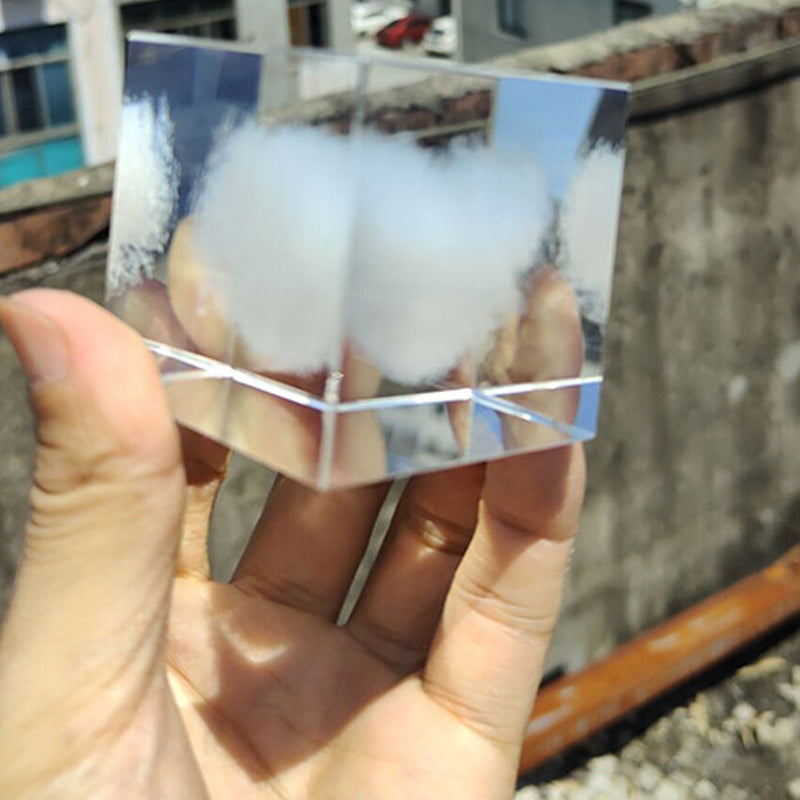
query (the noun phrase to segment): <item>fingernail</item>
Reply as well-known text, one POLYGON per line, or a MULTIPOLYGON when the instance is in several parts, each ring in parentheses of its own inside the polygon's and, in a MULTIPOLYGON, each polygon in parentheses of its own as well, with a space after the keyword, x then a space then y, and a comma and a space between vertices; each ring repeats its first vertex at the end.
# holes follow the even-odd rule
POLYGON ((9 297, 0 297, 0 321, 8 339, 11 343, 31 384, 51 383, 63 379, 68 371, 68 350, 62 331, 45 314, 29 305, 25 296, 16 295, 9 297))

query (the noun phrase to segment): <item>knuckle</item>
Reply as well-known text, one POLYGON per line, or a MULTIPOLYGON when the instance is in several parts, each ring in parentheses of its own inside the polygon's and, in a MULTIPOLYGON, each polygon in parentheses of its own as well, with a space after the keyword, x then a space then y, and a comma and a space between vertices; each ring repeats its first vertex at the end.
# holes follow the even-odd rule
POLYGON ((429 637, 414 636, 410 634, 395 630, 372 619, 360 619, 357 625, 348 625, 348 632, 360 645, 374 655, 404 672, 408 672, 421 665, 428 651, 429 645, 429 637))
POLYGON ((451 555, 462 556, 466 551, 472 539, 474 529, 436 516, 420 506, 410 502, 406 510, 408 530, 425 548, 451 555))
POLYGON ((57 493, 94 484, 108 485, 117 482, 131 486, 145 482, 160 481, 176 475, 181 469, 180 451, 175 430, 165 428, 157 429, 136 425, 126 425, 109 420, 86 418, 89 414, 78 417, 41 419, 37 432, 38 444, 36 459, 35 481, 45 493, 57 493))
POLYGON ((270 570, 263 569, 261 564, 257 571, 243 570, 238 574, 235 580, 236 585, 242 590, 253 594, 265 600, 281 604, 309 614, 324 614, 327 610, 327 603, 324 597, 299 581, 289 579, 270 570))

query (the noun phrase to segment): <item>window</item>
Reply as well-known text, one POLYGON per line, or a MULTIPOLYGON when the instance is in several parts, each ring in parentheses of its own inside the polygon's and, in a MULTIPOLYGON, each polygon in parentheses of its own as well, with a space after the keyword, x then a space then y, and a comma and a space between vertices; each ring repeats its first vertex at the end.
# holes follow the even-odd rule
POLYGON ((0 32, 0 136, 5 137, 67 126, 75 127, 75 112, 69 70, 69 58, 66 40, 66 29, 64 25, 57 25, 0 32))
POLYGON ((288 8, 290 41, 293 46, 325 47, 327 42, 326 4, 317 0, 289 0, 288 8))
POLYGON ((235 14, 232 0, 153 0, 149 2, 126 3, 120 7, 122 28, 125 33, 134 30, 144 30, 215 39, 232 40, 236 38, 235 14))
POLYGON ((648 16, 652 14, 652 8, 649 3, 638 0, 616 0, 614 8, 614 15, 615 23, 618 24, 648 16))
POLYGON ((7 186, 20 181, 54 174, 79 167, 84 163, 78 128, 70 72, 66 25, 52 25, 10 30, 0 33, 0 186, 7 186))
POLYGON ((497 4, 498 26, 501 31, 524 39, 527 35, 525 19, 525 5, 524 0, 498 0, 497 4))

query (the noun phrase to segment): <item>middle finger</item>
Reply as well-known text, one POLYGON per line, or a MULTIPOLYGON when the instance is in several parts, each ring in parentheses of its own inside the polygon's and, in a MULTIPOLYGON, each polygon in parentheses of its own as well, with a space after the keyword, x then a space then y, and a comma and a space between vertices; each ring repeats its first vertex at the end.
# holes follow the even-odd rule
POLYGON ((369 539, 374 523, 389 487, 386 483, 344 490, 321 492, 281 476, 276 482, 250 541, 233 576, 233 583, 248 585, 266 598, 332 620, 336 619, 369 539))

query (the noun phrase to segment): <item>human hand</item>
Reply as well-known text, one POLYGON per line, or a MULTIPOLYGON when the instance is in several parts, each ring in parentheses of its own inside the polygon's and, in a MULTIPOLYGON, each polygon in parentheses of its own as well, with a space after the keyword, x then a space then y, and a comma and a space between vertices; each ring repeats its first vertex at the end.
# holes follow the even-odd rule
POLYGON ((154 362, 135 334, 104 311, 73 295, 37 289, 0 306, 0 317, 32 383, 39 442, 26 549, 0 642, 0 792, 3 798, 228 798, 507 798, 513 793, 519 750, 555 621, 583 493, 583 451, 572 446, 416 478, 409 483, 381 554, 348 624, 335 622, 386 490, 385 484, 323 494, 279 478, 230 585, 212 582, 205 553, 209 515, 228 460, 226 449, 194 434, 178 431, 170 416, 154 362))

